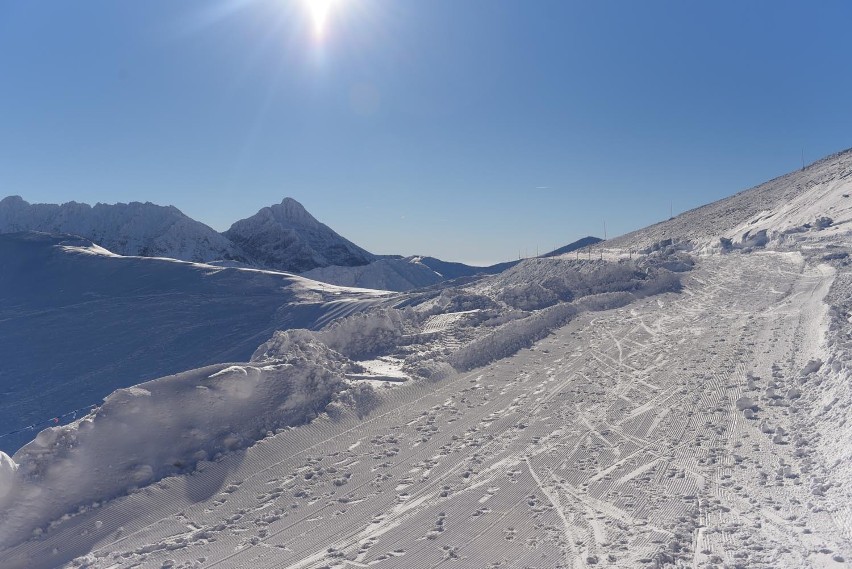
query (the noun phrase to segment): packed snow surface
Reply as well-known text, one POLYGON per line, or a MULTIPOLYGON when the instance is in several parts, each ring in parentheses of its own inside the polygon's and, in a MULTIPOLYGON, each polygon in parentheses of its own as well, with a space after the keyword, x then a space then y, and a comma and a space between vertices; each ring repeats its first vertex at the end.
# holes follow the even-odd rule
MULTIPOLYGON (((311 304, 312 330, 277 330, 245 361, 189 371, 115 392, 100 408, 66 426, 46 429, 10 458, 0 454, 0 555, 4 569, 61 567, 118 568, 285 567, 311 569, 357 567, 678 567, 841 568, 852 560, 852 389, 852 276, 847 209, 852 153, 842 153, 743 193, 625 237, 593 245, 599 255, 572 253, 525 261, 500 274, 451 286, 401 293, 342 315, 347 298, 311 304)), ((103 255, 89 246, 79 255, 103 255)))

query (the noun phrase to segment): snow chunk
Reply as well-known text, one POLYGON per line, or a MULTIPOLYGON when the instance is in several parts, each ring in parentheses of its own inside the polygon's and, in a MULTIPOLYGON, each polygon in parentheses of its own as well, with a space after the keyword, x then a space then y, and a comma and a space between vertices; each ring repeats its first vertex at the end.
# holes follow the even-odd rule
POLYGON ((815 359, 809 361, 804 367, 801 372, 801 376, 807 376, 816 372, 819 371, 823 364, 822 359, 815 359))
POLYGON ((0 501, 2 501, 11 491, 18 466, 8 455, 1 451, 0 452, 0 501))

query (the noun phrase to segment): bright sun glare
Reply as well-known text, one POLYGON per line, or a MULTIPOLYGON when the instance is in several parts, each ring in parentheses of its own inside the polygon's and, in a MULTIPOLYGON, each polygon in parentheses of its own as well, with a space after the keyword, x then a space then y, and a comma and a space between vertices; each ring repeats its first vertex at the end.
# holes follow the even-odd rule
POLYGON ((315 37, 321 39, 325 34, 326 29, 329 17, 337 8, 342 2, 342 0, 302 0, 302 1, 310 15, 313 25, 315 37))

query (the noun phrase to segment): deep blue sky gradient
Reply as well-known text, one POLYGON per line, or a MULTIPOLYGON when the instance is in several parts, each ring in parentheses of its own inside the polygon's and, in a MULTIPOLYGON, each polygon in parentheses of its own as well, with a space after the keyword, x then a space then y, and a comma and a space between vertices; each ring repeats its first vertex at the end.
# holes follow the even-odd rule
POLYGON ((487 264, 555 248, 587 234, 619 234, 667 218, 671 202, 676 213, 725 196, 799 167, 803 147, 807 162, 852 146, 852 61, 849 36, 852 2, 729 1, 413 0, 340 0, 323 41, 317 42, 300 0, 0 1, 0 195, 19 194, 32 203, 148 201, 172 205, 219 230, 288 195, 302 202, 316 217, 365 248, 378 253, 429 254, 452 260, 487 264))

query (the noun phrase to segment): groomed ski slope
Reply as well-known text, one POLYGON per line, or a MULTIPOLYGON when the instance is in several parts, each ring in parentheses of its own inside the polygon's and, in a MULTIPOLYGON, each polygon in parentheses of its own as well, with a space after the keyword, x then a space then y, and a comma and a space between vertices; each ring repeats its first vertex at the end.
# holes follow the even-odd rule
POLYGON ((836 275, 832 266, 805 262, 798 253, 761 252, 704 257, 686 280, 684 292, 647 298, 616 310, 586 313, 529 349, 485 367, 436 382, 416 382, 383 392, 381 403, 364 418, 346 414, 282 432, 188 475, 172 477, 110 502, 94 504, 53 524, 48 532, 2 552, 4 568, 92 567, 413 568, 460 567, 842 567, 852 555, 852 522, 848 481, 832 479, 833 442, 820 437, 826 383, 816 379, 830 371, 811 362, 827 356, 823 335, 829 328, 829 312, 824 300, 836 275))

